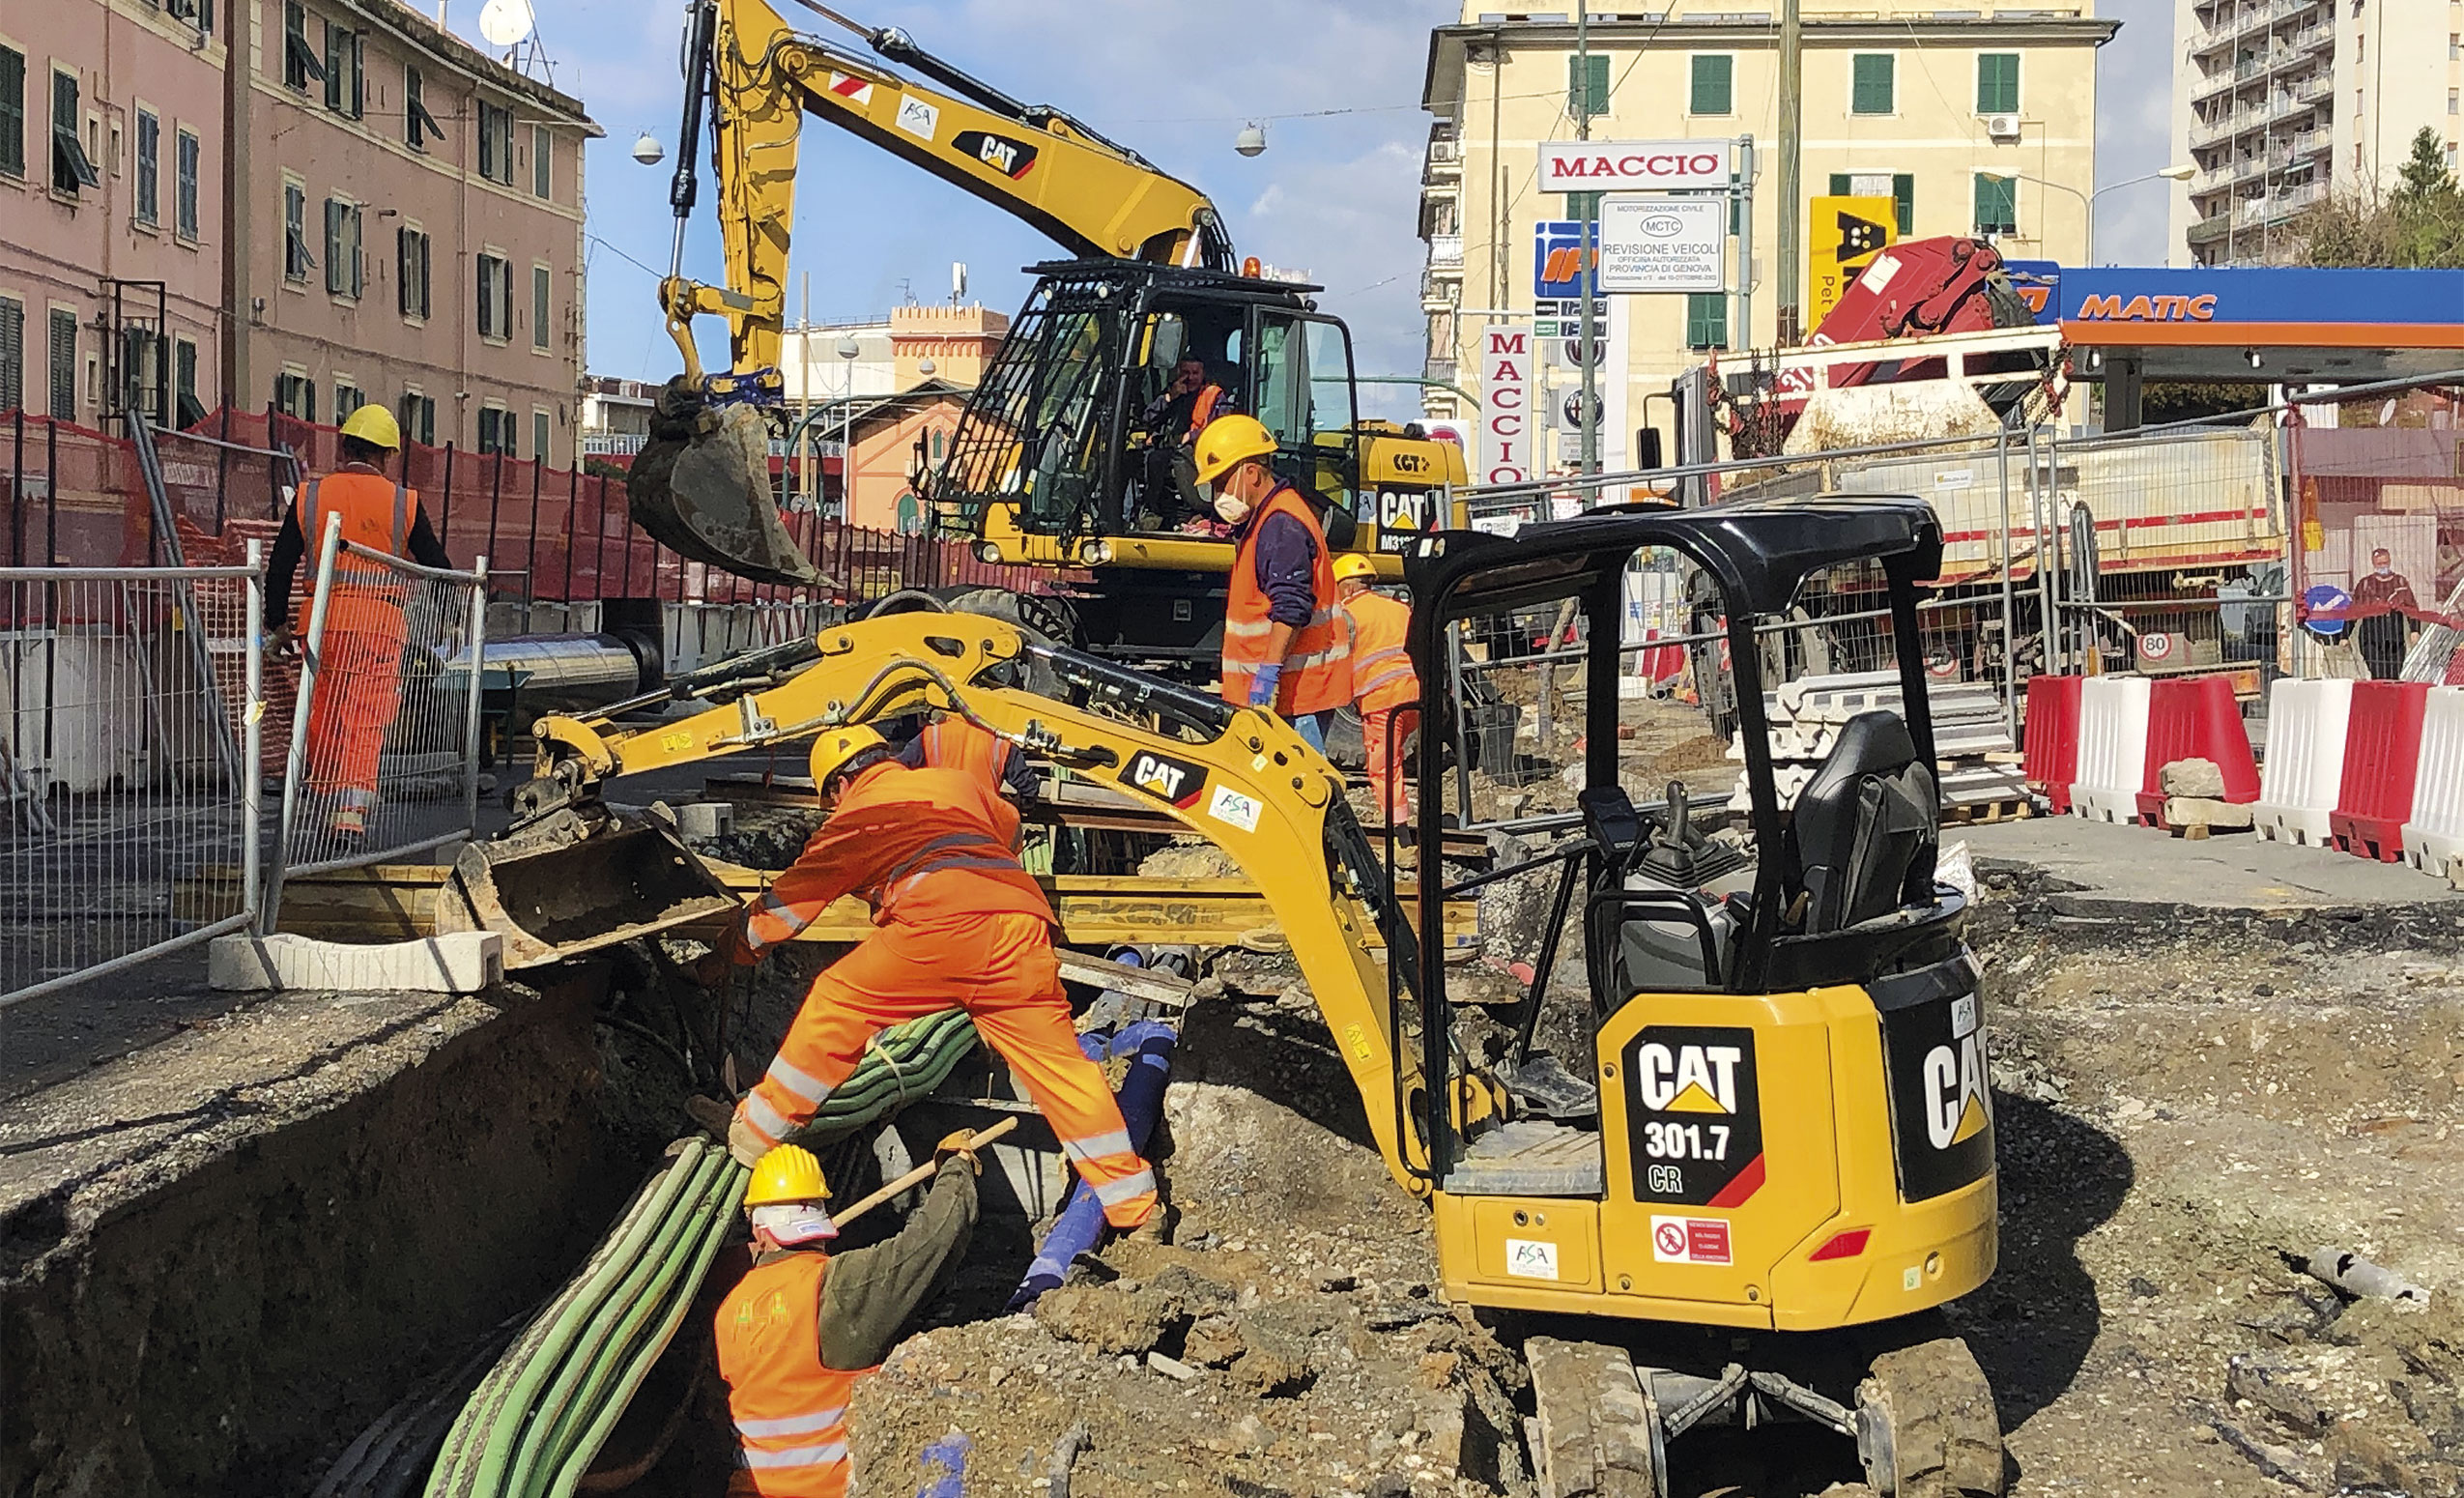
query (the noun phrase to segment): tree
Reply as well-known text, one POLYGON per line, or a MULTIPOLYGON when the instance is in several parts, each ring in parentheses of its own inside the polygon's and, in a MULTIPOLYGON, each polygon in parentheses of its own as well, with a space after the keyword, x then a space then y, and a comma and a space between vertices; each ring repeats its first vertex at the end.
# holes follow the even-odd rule
POLYGON ((2290 233, 2296 246, 2290 257, 2294 263, 2324 267, 2464 268, 2464 194, 2447 164, 2440 137, 2426 126, 2417 132, 2393 191, 2383 191, 2372 186, 2339 189, 2295 222, 2290 233))

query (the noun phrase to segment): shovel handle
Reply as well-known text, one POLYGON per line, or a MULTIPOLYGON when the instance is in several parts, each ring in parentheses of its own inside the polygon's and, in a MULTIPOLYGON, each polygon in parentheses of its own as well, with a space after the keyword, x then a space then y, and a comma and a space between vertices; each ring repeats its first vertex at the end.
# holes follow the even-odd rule
MULTIPOLYGON (((835 1223, 843 1225, 891 1198, 931 1178, 939 1168, 939 1161, 928 1161, 857 1201, 845 1211, 832 1214, 835 1223)), ((969 1148, 980 1147, 1011 1132, 1017 1124, 1017 1116, 1010 1116, 971 1136, 969 1148)))

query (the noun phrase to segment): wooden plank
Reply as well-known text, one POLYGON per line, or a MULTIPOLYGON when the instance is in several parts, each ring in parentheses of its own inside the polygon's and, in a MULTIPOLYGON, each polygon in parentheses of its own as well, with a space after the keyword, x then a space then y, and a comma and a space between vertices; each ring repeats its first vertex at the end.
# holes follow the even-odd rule
MULTIPOLYGON (((1153 879, 1134 876, 1040 876, 1061 923, 1063 941, 1087 946, 1148 943, 1280 948, 1284 936, 1257 886, 1243 879, 1153 879)), ((433 934, 435 894, 451 871, 436 865, 380 865, 292 879, 286 884, 280 929, 325 939, 373 942, 433 934)), ((209 867, 174 885, 174 915, 194 922, 236 908, 239 875, 232 867, 209 867)), ((834 903, 798 939, 851 944, 874 931, 869 907, 851 897, 834 903)), ((1445 923, 1447 948, 1462 951, 1477 942, 1477 902, 1469 898, 1447 902, 1445 923)), ((717 860, 708 865, 728 886, 749 900, 760 891, 768 875, 717 860)), ((1372 946, 1382 946, 1371 922, 1362 922, 1372 946)), ((1404 883, 1397 893, 1410 908, 1412 885, 1404 883)))
POLYGON ((1064 948, 1057 952, 1062 978, 1099 989, 1118 992, 1135 998, 1175 1008, 1187 1008, 1194 986, 1183 979, 1064 948))

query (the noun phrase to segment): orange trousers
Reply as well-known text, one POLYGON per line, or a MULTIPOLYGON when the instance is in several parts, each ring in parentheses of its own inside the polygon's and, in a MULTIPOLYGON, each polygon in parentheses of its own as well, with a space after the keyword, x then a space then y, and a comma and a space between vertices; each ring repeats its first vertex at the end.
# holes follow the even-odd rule
POLYGON ((1361 713, 1367 774, 1374 799, 1390 826, 1404 828, 1410 824, 1409 775, 1406 763, 1406 743, 1419 726, 1419 709, 1416 706, 1395 706, 1361 713))
POLYGON ((334 628, 329 619, 323 640, 307 732, 307 783, 310 790, 338 795, 338 805, 366 811, 376 804, 380 757, 399 706, 401 660, 406 645, 402 632, 334 628))
POLYGON ((1045 919, 1002 912, 916 926, 897 921, 881 927, 818 976, 764 1077, 738 1106, 736 1118, 774 1145, 810 1120, 823 1101, 853 1073, 867 1041, 881 1028, 955 1007, 967 1011, 981 1035, 1012 1067, 1113 1226, 1136 1227, 1152 1214, 1159 1200, 1152 1169, 1132 1147, 1118 1104, 1101 1070, 1080 1051, 1045 919))

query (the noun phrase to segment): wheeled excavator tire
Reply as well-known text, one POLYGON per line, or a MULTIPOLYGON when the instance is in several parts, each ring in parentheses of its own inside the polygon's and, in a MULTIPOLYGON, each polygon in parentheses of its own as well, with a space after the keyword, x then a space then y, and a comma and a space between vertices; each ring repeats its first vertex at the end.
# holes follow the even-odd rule
POLYGON ((1659 1498, 1657 1416, 1625 1350, 1616 1347, 1535 1336, 1525 1342, 1524 1351, 1532 1378, 1535 1414, 1531 1424, 1533 1460, 1543 1498, 1659 1498))
POLYGON ((1991 1386, 1963 1340, 1944 1337, 1878 1355, 1858 1389, 1859 1451, 1871 1486, 1885 1498, 1994 1498, 2003 1492, 2004 1459, 1997 1414, 1991 1386))

